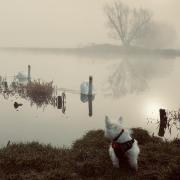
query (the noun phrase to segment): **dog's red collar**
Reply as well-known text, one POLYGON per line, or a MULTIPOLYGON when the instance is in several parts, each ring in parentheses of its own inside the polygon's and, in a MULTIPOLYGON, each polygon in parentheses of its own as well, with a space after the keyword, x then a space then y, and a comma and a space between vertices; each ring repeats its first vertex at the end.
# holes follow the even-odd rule
POLYGON ((133 137, 131 140, 121 143, 113 141, 112 144, 112 148, 113 148, 116 155, 118 157, 122 156, 125 152, 132 148, 134 141, 135 141, 133 137))
POLYGON ((117 141, 122 134, 124 133, 124 129, 122 129, 120 133, 114 138, 112 144, 112 148, 113 148, 115 153, 118 158, 120 158, 120 156, 122 156, 127 150, 128 152, 129 148, 130 150, 134 142, 134 138, 131 139, 131 140, 121 143, 117 142, 117 141))

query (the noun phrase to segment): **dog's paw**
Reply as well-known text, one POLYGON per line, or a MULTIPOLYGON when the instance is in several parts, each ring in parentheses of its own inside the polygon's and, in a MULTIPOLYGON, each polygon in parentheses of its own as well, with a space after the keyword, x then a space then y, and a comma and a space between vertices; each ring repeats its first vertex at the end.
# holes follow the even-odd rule
POLYGON ((133 172, 138 172, 138 165, 136 164, 132 164, 131 162, 130 166, 133 172))
POLYGON ((119 161, 118 163, 114 163, 113 161, 113 167, 117 168, 118 170, 119 166, 119 161))

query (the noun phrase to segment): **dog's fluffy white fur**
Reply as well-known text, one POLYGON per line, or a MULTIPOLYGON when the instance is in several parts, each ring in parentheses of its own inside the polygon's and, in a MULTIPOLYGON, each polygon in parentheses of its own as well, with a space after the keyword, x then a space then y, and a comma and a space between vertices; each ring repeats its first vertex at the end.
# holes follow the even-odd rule
MULTIPOLYGON (((108 117, 107 115, 105 118, 105 128, 106 126, 105 132, 105 136, 111 140, 112 140, 116 137, 117 137, 120 132, 124 129, 124 131, 122 135, 118 138, 117 142, 122 143, 131 140, 132 138, 131 139, 132 130, 126 129, 123 126, 123 121, 121 117, 119 119, 119 123, 117 124, 112 123, 108 117)), ((125 154, 126 158, 127 157, 129 164, 131 167, 133 169, 137 171, 138 167, 138 156, 140 152, 140 149, 139 149, 137 140, 135 140, 133 144, 131 149, 128 150, 125 154)), ((114 167, 119 168, 119 164, 120 164, 119 160, 116 156, 116 155, 114 151, 111 144, 110 145, 109 150, 109 154, 112 161, 114 167)))

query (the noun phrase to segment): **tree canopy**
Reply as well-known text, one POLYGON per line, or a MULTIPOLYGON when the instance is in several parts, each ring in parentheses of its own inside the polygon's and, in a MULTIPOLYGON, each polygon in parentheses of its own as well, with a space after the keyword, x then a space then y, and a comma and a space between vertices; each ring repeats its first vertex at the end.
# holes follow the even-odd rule
POLYGON ((149 10, 140 8, 141 9, 131 8, 120 1, 119 0, 115 0, 114 2, 110 4, 106 4, 104 9, 107 17, 108 23, 108 27, 112 30, 113 36, 114 37, 121 40, 122 44, 126 46, 128 46, 132 44, 135 40, 141 37, 146 33, 147 27, 149 24, 151 20, 152 14, 149 10))

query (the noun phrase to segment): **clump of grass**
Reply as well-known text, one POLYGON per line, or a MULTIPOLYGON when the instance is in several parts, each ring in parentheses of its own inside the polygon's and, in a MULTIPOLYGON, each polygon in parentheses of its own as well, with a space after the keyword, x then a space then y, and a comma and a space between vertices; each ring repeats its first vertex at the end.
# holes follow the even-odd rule
POLYGON ((53 84, 52 80, 51 82, 41 82, 40 80, 36 80, 27 84, 27 97, 29 97, 32 102, 33 103, 38 104, 36 105, 40 106, 44 104, 48 104, 51 101, 54 89, 52 84, 53 84))
POLYGON ((158 137, 152 136, 150 136, 148 132, 145 130, 141 128, 134 128, 132 129, 133 133, 134 134, 132 134, 134 138, 138 140, 138 144, 140 145, 144 145, 150 142, 155 142, 159 143, 157 142, 162 142, 162 139, 158 137))
POLYGON ((125 179, 163 179, 180 179, 180 144, 178 139, 171 142, 164 142, 157 138, 149 136, 147 131, 137 128, 139 129, 133 129, 135 138, 141 143, 140 147, 141 151, 139 159, 139 171, 136 175, 130 170, 126 161, 122 159, 120 169, 113 168, 111 161, 108 154, 109 142, 104 136, 104 130, 90 131, 80 139, 74 142, 71 148, 55 148, 50 145, 43 145, 35 142, 24 144, 11 144, 4 148, 0 149, 0 175, 1 179, 9 179, 13 180, 18 179, 31 179, 46 180, 53 179, 51 180, 68 179, 98 179, 102 180, 125 179))

